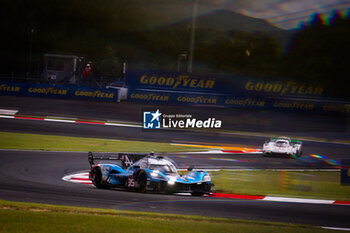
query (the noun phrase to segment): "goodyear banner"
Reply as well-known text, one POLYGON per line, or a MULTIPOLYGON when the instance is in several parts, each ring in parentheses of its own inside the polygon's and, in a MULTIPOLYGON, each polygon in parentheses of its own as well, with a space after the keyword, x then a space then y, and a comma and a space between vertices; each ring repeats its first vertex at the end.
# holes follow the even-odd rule
POLYGON ((324 88, 317 84, 286 81, 272 81, 260 80, 248 76, 236 75, 228 76, 214 75, 191 74, 175 72, 129 70, 126 77, 126 84, 130 90, 137 89, 150 89, 174 91, 211 93, 232 94, 239 96, 255 96, 280 98, 293 97, 319 97, 325 94, 324 88))
POLYGON ((41 97, 52 98, 75 99, 87 100, 104 101, 117 101, 118 95, 118 90, 112 89, 101 89, 90 87, 74 86, 62 85, 40 84, 22 83, 18 83, 0 82, 0 95, 14 95, 18 96, 41 97))
POLYGON ((343 113, 348 112, 349 108, 348 104, 337 104, 329 102, 308 100, 297 100, 287 99, 285 100, 281 99, 240 96, 214 93, 205 93, 173 92, 161 90, 141 89, 128 90, 128 100, 135 102, 145 103, 164 104, 210 106, 215 106, 239 108, 251 108, 265 110, 299 111, 335 112, 343 113))
POLYGON ((222 101, 223 106, 229 107, 242 108, 255 108, 269 110, 295 111, 311 111, 324 112, 345 113, 349 111, 349 105, 344 103, 337 103, 325 101, 311 100, 304 99, 300 100, 296 99, 287 99, 265 98, 244 97, 230 96, 225 96, 223 102, 222 101))
POLYGON ((167 91, 149 90, 128 90, 128 99, 132 101, 139 102, 149 103, 168 104, 191 105, 215 105, 219 104, 220 95, 212 94, 204 94, 206 93, 201 94, 182 92, 171 92, 167 91))
POLYGON ((342 103, 322 100, 327 94, 322 86, 316 84, 286 81, 272 81, 260 80, 245 76, 225 76, 211 75, 189 74, 174 72, 129 70, 126 79, 126 84, 128 88, 128 99, 132 101, 148 103, 187 105, 212 105, 225 107, 244 108, 253 108, 273 110, 299 111, 343 112, 348 112, 350 106, 346 103, 342 103))
POLYGON ((181 73, 173 72, 175 73, 156 71, 147 71, 133 70, 129 70, 126 77, 126 84, 129 89, 157 89, 177 91, 191 91, 202 92, 200 91, 209 92, 217 92, 219 88, 215 77, 203 76, 197 76, 181 73))

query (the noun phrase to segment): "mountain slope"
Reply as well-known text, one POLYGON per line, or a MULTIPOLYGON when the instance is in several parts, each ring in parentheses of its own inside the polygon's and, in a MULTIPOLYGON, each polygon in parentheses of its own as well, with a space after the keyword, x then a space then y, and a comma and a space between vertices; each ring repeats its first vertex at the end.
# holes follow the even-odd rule
MULTIPOLYGON (((257 32, 255 31, 264 32, 282 32, 286 30, 278 28, 270 24, 264 20, 247 16, 227 10, 216 10, 205 14, 197 16, 196 28, 203 29, 208 29, 222 31, 234 31, 257 32)), ((184 27, 188 27, 191 25, 192 19, 187 19, 181 22, 170 25, 169 30, 173 27, 179 28, 184 27)))

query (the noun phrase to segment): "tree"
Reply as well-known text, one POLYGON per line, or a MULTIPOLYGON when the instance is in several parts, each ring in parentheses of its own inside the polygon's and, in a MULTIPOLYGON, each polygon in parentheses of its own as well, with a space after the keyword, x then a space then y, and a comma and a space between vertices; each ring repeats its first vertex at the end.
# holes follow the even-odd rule
POLYGON ((284 61, 284 68, 287 73, 294 78, 306 81, 318 82, 326 86, 329 91, 340 96, 349 96, 347 88, 344 84, 348 82, 345 72, 348 68, 350 61, 349 57, 350 51, 349 40, 350 42, 350 20, 342 17, 338 12, 333 12, 329 19, 330 24, 328 25, 322 23, 321 16, 316 13, 312 15, 308 25, 297 32, 292 39, 284 61))

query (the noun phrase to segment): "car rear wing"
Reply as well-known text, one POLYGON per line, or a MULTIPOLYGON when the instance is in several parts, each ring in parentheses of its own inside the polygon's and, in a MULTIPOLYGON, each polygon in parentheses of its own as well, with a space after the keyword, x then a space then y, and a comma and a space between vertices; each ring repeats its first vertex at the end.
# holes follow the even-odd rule
POLYGON ((293 139, 289 139, 288 137, 272 137, 271 136, 270 141, 276 141, 280 139, 290 140, 289 141, 291 142, 289 143, 296 144, 302 144, 302 141, 293 139))
POLYGON ((114 154, 102 155, 95 155, 91 152, 88 152, 88 161, 91 167, 95 164, 95 160, 105 160, 113 161, 113 160, 117 161, 121 161, 122 163, 126 168, 130 166, 135 162, 139 160, 144 157, 151 155, 155 155, 154 154, 153 152, 149 153, 124 153, 122 152, 114 154))

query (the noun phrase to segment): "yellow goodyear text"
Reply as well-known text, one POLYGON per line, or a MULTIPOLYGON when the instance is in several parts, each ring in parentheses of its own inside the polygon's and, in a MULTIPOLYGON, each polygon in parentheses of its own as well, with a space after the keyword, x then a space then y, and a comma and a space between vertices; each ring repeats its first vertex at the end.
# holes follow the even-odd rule
POLYGON ((273 107, 278 108, 294 109, 305 110, 313 110, 315 106, 313 105, 315 104, 302 102, 296 101, 277 101, 273 103, 273 107))
POLYGON ((136 99, 150 101, 162 101, 166 102, 169 101, 169 95, 164 95, 153 93, 145 94, 133 93, 130 95, 131 99, 136 99))
POLYGON ((59 89, 52 87, 45 88, 35 87, 30 87, 29 89, 28 87, 28 92, 31 93, 37 93, 47 95, 52 95, 50 94, 59 95, 67 95, 67 90, 65 89, 59 89))
POLYGON ((275 82, 253 81, 248 81, 245 85, 245 90, 258 92, 273 93, 281 95, 288 95, 292 94, 301 95, 322 95, 324 90, 323 86, 312 84, 301 83, 293 82, 281 82, 279 81, 275 82))
POLYGON ((88 97, 94 98, 98 98, 113 99, 115 94, 114 93, 110 93, 98 91, 87 91, 79 90, 74 92, 75 96, 88 97))
POLYGON ((349 106, 344 104, 324 104, 322 108, 322 110, 326 111, 339 112, 349 112, 349 106))
POLYGON ((9 85, 5 84, 1 84, 0 87, 0 91, 9 92, 19 92, 21 88, 22 87, 9 85))
POLYGON ((264 107, 266 103, 267 102, 259 100, 251 99, 241 99, 229 98, 225 100, 225 104, 235 105, 246 106, 264 107))
POLYGON ((171 76, 153 75, 150 76, 146 74, 145 74, 140 78, 140 82, 141 84, 150 85, 157 85, 166 87, 170 87, 174 89, 179 88, 187 87, 203 89, 211 89, 214 87, 215 83, 215 79, 203 79, 199 78, 191 77, 188 75, 171 76))
POLYGON ((217 102, 217 97, 213 97, 199 96, 192 97, 184 96, 179 96, 178 98, 177 96, 177 101, 183 103, 201 104, 216 104, 217 102))

